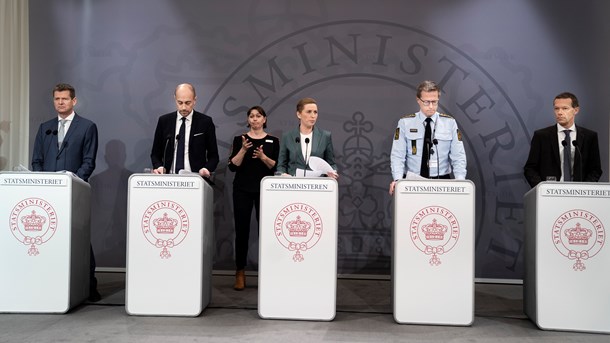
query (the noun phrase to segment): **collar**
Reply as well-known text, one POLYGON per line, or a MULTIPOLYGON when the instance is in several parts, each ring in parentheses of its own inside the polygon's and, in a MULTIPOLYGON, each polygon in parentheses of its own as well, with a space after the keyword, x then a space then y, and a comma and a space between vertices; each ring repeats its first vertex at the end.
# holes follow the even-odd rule
MULTIPOLYGON (((186 121, 192 121, 192 117, 193 117, 194 110, 192 110, 186 117, 186 121)), ((177 110, 176 113, 177 116, 176 119, 177 123, 183 117, 177 110)))
POLYGON ((68 116, 65 118, 61 118, 63 117, 59 116, 59 113, 57 117, 58 121, 64 119, 65 119, 70 122, 74 120, 75 114, 75 113, 73 110, 72 113, 68 116))
MULTIPOLYGON (((419 111, 417 114, 418 120, 422 122, 424 124, 427 117, 423 112, 419 111)), ((439 112, 435 112, 430 118, 431 118, 433 123, 437 123, 436 122, 439 116, 439 112)))
POLYGON ((576 132, 576 127, 574 123, 571 127, 567 128, 565 128, 559 124, 556 124, 558 134, 559 132, 563 133, 564 130, 571 130, 572 134, 574 132, 576 132))

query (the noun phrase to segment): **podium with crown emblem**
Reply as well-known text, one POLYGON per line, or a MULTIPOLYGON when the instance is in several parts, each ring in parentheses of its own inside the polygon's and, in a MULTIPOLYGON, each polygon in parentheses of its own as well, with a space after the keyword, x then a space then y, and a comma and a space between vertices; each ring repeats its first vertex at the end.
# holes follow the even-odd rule
POLYGON ((64 172, 0 172, 0 221, 5 224, 0 231, 0 269, 2 273, 2 280, 0 284, 0 312, 25 313, 64 313, 87 298, 89 291, 90 217, 90 186, 72 173, 64 172))
POLYGON ((261 182, 261 200, 259 242, 258 312, 260 317, 266 319, 324 320, 329 321, 335 318, 336 308, 337 253, 338 229, 337 215, 338 201, 338 183, 332 178, 309 178, 277 177, 265 177, 261 182))
POLYGON ((393 249, 392 270, 394 319, 399 324, 427 324, 464 326, 471 325, 474 319, 474 243, 475 221, 475 188, 473 182, 466 180, 401 180, 396 183, 394 196, 393 249))
POLYGON ((126 311, 131 315, 186 316, 198 316, 209 303, 211 299, 211 283, 214 246, 213 209, 213 188, 197 174, 172 175, 135 174, 129 180, 127 240, 126 311))
POLYGON ((525 257, 524 302, 525 313, 540 328, 546 330, 554 330, 610 333, 610 251, 605 242, 610 223, 610 183, 554 182, 542 182, 524 195, 525 214, 525 257))

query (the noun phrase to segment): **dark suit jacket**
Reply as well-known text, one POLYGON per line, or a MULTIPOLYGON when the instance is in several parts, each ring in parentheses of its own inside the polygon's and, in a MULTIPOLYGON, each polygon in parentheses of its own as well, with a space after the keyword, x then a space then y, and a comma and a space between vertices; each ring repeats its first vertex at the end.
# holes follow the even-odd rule
POLYGON ((87 182, 95 167, 96 158, 98 146, 98 137, 96 125, 91 121, 75 114, 73 121, 71 122, 61 147, 57 146, 58 139, 57 135, 58 125, 58 119, 54 118, 41 124, 36 136, 32 157, 32 171, 58 171, 65 170, 73 172, 80 178, 87 182))
MULTIPOLYGON (((280 142, 280 150, 277 167, 277 172, 286 173, 294 176, 297 168, 305 169, 306 163, 303 157, 303 153, 300 142, 296 142, 297 136, 300 140, 300 132, 298 127, 288 132, 284 133, 280 142)), ((321 130, 314 126, 312 140, 309 147, 311 150, 310 156, 316 156, 321 158, 331 165, 335 171, 337 167, 334 158, 334 154, 331 135, 330 131, 321 130)))
MULTIPOLYGON (((194 111, 192 119, 191 128, 189 138, 189 160, 192 172, 198 172, 201 168, 205 168, 212 172, 215 170, 219 162, 219 158, 215 132, 215 127, 211 117, 199 112, 194 111)), ((176 132, 176 120, 177 112, 175 111, 164 115, 159 118, 155 132, 151 156, 153 168, 164 166, 166 173, 170 171, 172 166, 176 132)))
MULTIPOLYGON (((553 125, 536 131, 532 139, 528 159, 524 167, 524 174, 529 184, 534 188, 540 181, 545 181, 547 176, 555 176, 558 181, 562 174, 559 152, 559 144, 557 134, 557 126, 553 125)), ((597 134, 598 133, 576 125, 577 139, 577 148, 574 157, 573 168, 573 181, 592 182, 597 182, 602 174, 597 134)))

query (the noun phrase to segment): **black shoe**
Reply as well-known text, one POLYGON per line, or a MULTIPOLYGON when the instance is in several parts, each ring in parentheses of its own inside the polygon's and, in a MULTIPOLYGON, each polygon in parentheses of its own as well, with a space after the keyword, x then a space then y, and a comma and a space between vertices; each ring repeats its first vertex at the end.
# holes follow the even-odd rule
POLYGON ((97 289, 92 289, 91 291, 90 289, 90 294, 88 298, 88 301, 93 302, 97 302, 101 300, 101 296, 97 289))

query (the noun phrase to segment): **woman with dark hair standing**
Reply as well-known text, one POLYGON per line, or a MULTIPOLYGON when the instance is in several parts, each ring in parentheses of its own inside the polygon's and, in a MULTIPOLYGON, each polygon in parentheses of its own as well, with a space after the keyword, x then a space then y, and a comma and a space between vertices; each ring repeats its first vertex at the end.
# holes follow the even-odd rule
POLYGON ((274 175, 279 152, 279 139, 265 132, 267 117, 264 109, 259 106, 254 106, 248 110, 247 115, 248 126, 250 129, 247 133, 234 137, 228 164, 229 170, 235 172, 235 177, 233 183, 233 197, 235 232, 235 249, 236 271, 235 290, 243 290, 245 286, 245 268, 247 261, 249 243, 250 223, 252 210, 254 206, 257 221, 259 220, 260 198, 260 182, 263 177, 274 175))

